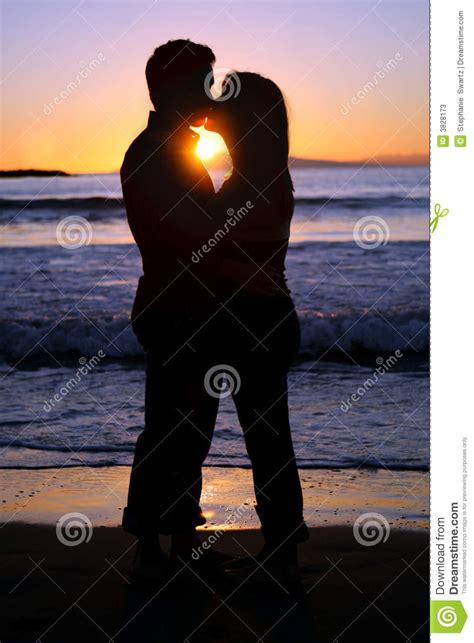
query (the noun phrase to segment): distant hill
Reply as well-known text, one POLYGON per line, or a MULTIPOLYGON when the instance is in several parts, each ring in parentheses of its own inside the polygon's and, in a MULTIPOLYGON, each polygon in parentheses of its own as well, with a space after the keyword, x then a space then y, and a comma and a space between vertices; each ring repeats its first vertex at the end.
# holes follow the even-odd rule
POLYGON ((58 170, 45 170, 25 169, 23 170, 16 170, 0 171, 0 178, 9 178, 32 177, 46 177, 57 176, 66 177, 71 175, 65 172, 58 170))
MULTIPOLYGON (((363 159, 356 161, 345 162, 320 159, 307 159, 289 156, 289 166, 293 169, 316 168, 334 168, 355 167, 368 166, 372 167, 387 166, 425 166, 429 165, 429 157, 426 155, 387 155, 377 157, 374 159, 363 159)), ((224 155, 208 160, 204 162, 208 169, 214 169, 218 168, 225 169, 231 169, 232 165, 229 156, 225 154, 224 155)))
POLYGON ((324 160, 310 159, 306 159, 295 157, 289 157, 289 163, 290 167, 294 168, 327 167, 341 167, 348 166, 361 165, 362 162, 353 163, 343 162, 324 160))
POLYGON ((380 165, 397 166, 418 166, 429 165, 429 159, 428 155, 416 154, 411 155, 387 155, 378 157, 374 159, 361 159, 360 161, 342 162, 325 160, 309 159, 305 159, 294 157, 289 157, 289 165, 293 168, 340 167, 359 167, 363 165, 376 166, 380 165))

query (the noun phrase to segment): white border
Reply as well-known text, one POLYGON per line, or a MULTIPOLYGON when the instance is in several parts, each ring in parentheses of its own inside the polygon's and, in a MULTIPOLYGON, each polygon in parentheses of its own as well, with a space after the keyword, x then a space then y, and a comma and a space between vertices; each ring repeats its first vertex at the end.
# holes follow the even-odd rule
MULTIPOLYGON (((474 639, 473 573, 474 547, 474 469, 471 461, 474 453, 470 445, 474 441, 471 402, 474 398, 474 380, 472 369, 474 365, 473 312, 471 277, 474 273, 474 215, 472 201, 472 189, 474 185, 474 99, 473 84, 474 4, 472 0, 464 0, 458 3, 445 0, 431 0, 431 92, 430 103, 431 177, 430 211, 432 217, 436 203, 449 210, 449 214, 439 220, 437 228, 431 237, 431 564, 431 599, 461 600, 468 616, 461 634, 444 634, 446 640, 466 641, 474 639), (448 526, 451 502, 458 501, 462 507, 462 439, 466 435, 468 439, 467 456, 468 460, 467 551, 467 594, 437 596, 436 540, 438 517, 444 516, 448 526), (457 105, 458 11, 464 12, 464 88, 466 148, 455 148, 453 138, 456 133, 457 105), (437 137, 440 133, 440 104, 447 104, 447 133, 450 137, 450 147, 444 148, 437 147, 437 137)), ((461 584, 464 565, 460 560, 461 584)))

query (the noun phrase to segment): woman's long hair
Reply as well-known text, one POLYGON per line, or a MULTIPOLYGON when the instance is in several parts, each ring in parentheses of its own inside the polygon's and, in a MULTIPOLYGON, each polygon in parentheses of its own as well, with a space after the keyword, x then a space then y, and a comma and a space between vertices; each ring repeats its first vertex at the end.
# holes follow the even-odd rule
POLYGON ((243 159, 244 168, 250 171, 252 175, 250 179, 261 189, 265 191, 275 184, 284 185, 291 193, 294 189, 288 167, 289 139, 287 110, 284 97, 280 89, 273 81, 258 74, 249 72, 231 72, 225 77, 222 90, 227 102, 225 106, 231 116, 236 157, 243 159))

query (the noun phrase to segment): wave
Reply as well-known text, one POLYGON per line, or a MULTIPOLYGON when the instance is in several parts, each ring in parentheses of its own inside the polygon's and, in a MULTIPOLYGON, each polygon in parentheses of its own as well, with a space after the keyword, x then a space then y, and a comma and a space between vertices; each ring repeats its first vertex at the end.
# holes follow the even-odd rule
MULTIPOLYGON (((7 441, 0 441, 0 447, 12 450, 25 449, 51 454, 55 452, 81 455, 80 462, 74 461, 70 458, 63 460, 57 459, 52 461, 51 456, 45 456, 46 461, 20 464, 1 464, 0 469, 37 469, 87 467, 131 466, 135 446, 101 444, 80 448, 73 452, 69 448, 58 445, 46 445, 25 441, 16 440, 12 443, 7 441), (103 458, 92 460, 82 456, 87 453, 94 454, 100 454, 103 458), (123 454, 124 450, 131 455, 128 459, 114 454, 123 454)), ((325 469, 338 470, 359 469, 376 470, 381 468, 385 469, 404 471, 429 471, 429 464, 424 462, 401 460, 388 456, 382 460, 374 457, 366 458, 349 455, 340 460, 327 458, 315 459, 297 458, 299 470, 325 469)), ((228 457, 225 463, 219 462, 219 456, 210 454, 206 467, 212 468, 229 468, 228 457), (217 459, 213 463, 213 458, 217 459)), ((233 459, 232 468, 250 469, 251 465, 243 459, 240 463, 233 459)))
POLYGON ((428 197, 421 197, 417 198, 409 197, 403 197, 399 195, 387 195, 383 196, 345 197, 295 197, 295 203, 303 205, 331 207, 354 209, 397 208, 416 208, 426 210, 429 206, 429 201, 428 197))
POLYGON ((110 197, 111 198, 99 197, 75 198, 50 198, 27 200, 29 199, 0 199, 0 221, 8 222, 14 217, 22 216, 22 222, 26 220, 39 222, 56 220, 63 216, 65 212, 82 216, 91 221, 122 217, 126 214, 122 198, 110 197))
MULTIPOLYGON (((53 217, 55 212, 67 210, 97 217, 106 216, 124 211, 124 203, 122 197, 111 197, 91 196, 85 197, 26 199, 0 199, 0 207, 3 212, 3 217, 11 217, 12 211, 16 213, 34 211, 48 212, 53 217)), ((410 198, 392 194, 383 196, 345 197, 332 197, 328 196, 312 197, 295 197, 295 205, 318 206, 329 208, 364 209, 395 208, 409 208, 426 209, 430 206, 428 197, 410 198)))
POLYGON ((0 199, 0 207, 19 210, 26 209, 41 209, 45 210, 68 209, 105 209, 123 208, 123 199, 116 197, 84 197, 58 198, 26 199, 0 199))
POLYGON ((301 328, 301 352, 319 355, 333 351, 341 351, 349 354, 360 353, 391 353, 398 349, 406 353, 426 353, 429 349, 429 310, 421 308, 414 311, 404 312, 397 312, 387 311, 382 316, 376 313, 363 314, 360 310, 352 314, 329 315, 310 310, 298 310, 301 328))
MULTIPOLYGON (((299 470, 319 470, 323 469, 340 470, 348 470, 352 469, 357 470, 374 470, 381 469, 393 471, 411 471, 428 472, 431 468, 426 464, 414 464, 394 463, 386 462, 375 464, 358 464, 356 461, 352 464, 341 464, 336 462, 327 464, 302 464, 298 463, 299 470)), ((34 465, 0 465, 0 470, 29 470, 62 469, 82 467, 93 468, 98 468, 118 466, 130 466, 125 464, 116 462, 111 459, 93 463, 72 463, 57 465, 52 464, 34 465)), ((228 464, 226 465, 208 463, 204 467, 213 468, 231 468, 228 464)), ((250 470, 251 466, 242 464, 243 465, 233 465, 232 468, 244 469, 250 470)))
POLYGON ((72 446, 60 445, 51 445, 29 441, 20 440, 16 440, 13 442, 10 440, 0 440, 0 448, 24 448, 32 450, 48 451, 64 453, 71 453, 71 455, 75 455, 77 453, 83 453, 125 452, 133 452, 135 447, 135 441, 129 445, 116 445, 112 446, 107 444, 101 444, 85 446, 82 446, 76 449, 72 446))
MULTIPOLYGON (((340 351, 347 354, 368 353, 391 353, 398 349, 406 353, 426 353, 429 347, 429 309, 420 308, 408 312, 392 311, 383 311, 383 316, 376 313, 364 314, 360 311, 341 314, 330 314, 309 310, 298 310, 301 329, 301 354, 318 356, 340 351)), ((45 356, 45 350, 53 355, 65 355, 90 357, 103 350, 107 357, 117 359, 143 357, 143 351, 131 329, 128 315, 96 317, 90 321, 82 317, 77 317, 56 323, 51 319, 0 320, 0 355, 7 360, 27 360, 45 356)))

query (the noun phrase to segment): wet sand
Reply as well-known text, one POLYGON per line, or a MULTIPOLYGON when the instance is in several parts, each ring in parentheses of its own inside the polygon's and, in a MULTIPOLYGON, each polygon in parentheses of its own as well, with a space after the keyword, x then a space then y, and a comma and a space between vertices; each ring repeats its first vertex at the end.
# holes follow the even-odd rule
MULTIPOLYGON (((71 512, 83 512, 95 526, 119 526, 126 499, 130 468, 125 466, 97 468, 86 467, 34 470, 0 469, 0 524, 18 521, 40 524, 54 524, 65 514, 71 512)), ((428 528, 429 472, 359 469, 308 469, 300 471, 305 503, 305 518, 309 526, 350 525, 364 512, 377 512, 384 516, 392 528, 428 528)), ((258 522, 253 508, 254 500, 251 471, 239 468, 205 467, 201 506, 208 520, 207 529, 232 528, 258 528, 258 522)))

